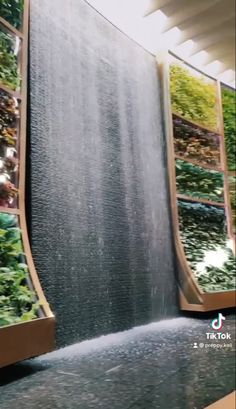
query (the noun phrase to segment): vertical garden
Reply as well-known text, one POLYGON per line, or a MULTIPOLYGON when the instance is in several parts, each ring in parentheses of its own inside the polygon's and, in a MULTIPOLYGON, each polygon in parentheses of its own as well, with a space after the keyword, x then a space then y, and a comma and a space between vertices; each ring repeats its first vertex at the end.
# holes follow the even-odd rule
POLYGON ((180 237, 188 264, 197 283, 203 293, 208 293, 231 290, 235 289, 235 258, 234 254, 235 228, 235 171, 236 149, 235 120, 235 91, 225 87, 220 88, 218 83, 196 71, 176 59, 171 58, 170 67, 170 83, 175 169, 175 177, 179 227, 180 237), (221 114, 220 95, 222 99, 223 119, 221 114))
POLYGON ((22 67, 21 63, 22 57, 22 41, 21 34, 23 18, 23 0, 0 0, 0 14, 1 18, 0 33, 0 327, 27 321, 38 317, 38 301, 32 286, 23 246, 20 222, 19 189, 20 153, 21 134, 20 130, 21 112, 21 104, 22 96, 21 89, 22 67), (18 37, 16 29, 20 31, 18 37))
POLYGON ((229 88, 222 86, 222 103, 224 123, 225 142, 226 150, 228 173, 228 179, 231 210, 232 219, 233 223, 233 227, 232 227, 234 235, 236 234, 236 177, 236 95, 235 91, 229 88))
POLYGON ((28 238, 25 214, 25 169, 26 163, 27 85, 28 22, 29 0, 0 0, 0 351, 0 368, 11 364, 52 350, 54 346, 54 318, 43 292, 35 269, 28 238))

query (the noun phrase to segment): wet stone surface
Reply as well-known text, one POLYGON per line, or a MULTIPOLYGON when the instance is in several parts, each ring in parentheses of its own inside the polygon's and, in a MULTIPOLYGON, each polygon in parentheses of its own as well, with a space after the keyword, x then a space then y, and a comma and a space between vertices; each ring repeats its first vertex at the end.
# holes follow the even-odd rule
POLYGON ((170 318, 178 314, 175 268, 168 193, 167 164, 165 158, 165 140, 163 131, 160 95, 160 84, 157 74, 156 58, 137 45, 104 19, 82 0, 33 0, 31 5, 30 44, 30 153, 31 163, 29 175, 31 205, 27 212, 28 222, 31 226, 32 251, 38 273, 48 301, 57 318, 57 347, 63 347, 76 342, 106 334, 122 331, 157 320, 170 318))
POLYGON ((222 333, 231 333, 232 341, 206 340, 206 333, 211 332, 210 319, 204 320, 181 318, 159 322, 120 333, 77 344, 33 360, 0 371, 0 409, 88 409, 92 408, 115 409, 202 409, 231 392, 234 388, 235 382, 235 320, 234 316, 228 316, 223 328, 222 333), (200 348, 200 343, 222 345, 217 349, 210 347, 200 348), (232 347, 222 347, 226 343, 232 343, 232 347), (193 348, 194 341, 198 343, 198 349, 193 348))

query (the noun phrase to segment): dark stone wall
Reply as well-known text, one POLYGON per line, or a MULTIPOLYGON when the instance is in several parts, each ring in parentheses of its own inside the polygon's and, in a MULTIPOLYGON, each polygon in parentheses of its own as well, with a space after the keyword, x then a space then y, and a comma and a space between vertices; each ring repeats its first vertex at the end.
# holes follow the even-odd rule
POLYGON ((29 152, 30 156, 28 194, 31 199, 29 213, 33 256, 43 287, 57 319, 57 337, 59 346, 111 332, 123 330, 133 326, 175 315, 177 311, 176 291, 167 189, 167 182, 160 100, 160 91, 155 58, 129 39, 81 0, 33 0, 31 4, 30 39, 30 102, 29 152))

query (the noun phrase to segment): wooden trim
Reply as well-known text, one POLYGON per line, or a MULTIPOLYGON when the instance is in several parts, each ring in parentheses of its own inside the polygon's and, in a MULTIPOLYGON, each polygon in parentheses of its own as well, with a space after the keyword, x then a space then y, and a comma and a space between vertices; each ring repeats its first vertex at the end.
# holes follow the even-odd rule
POLYGON ((17 91, 15 91, 4 85, 0 83, 0 90, 2 90, 10 95, 15 98, 19 100, 23 99, 22 98, 21 93, 17 91))
POLYGON ((220 131, 223 138, 223 142, 221 145, 221 149, 222 163, 224 171, 224 188, 225 202, 226 208, 227 226, 228 234, 229 238, 235 242, 235 239, 233 225, 233 221, 231 205, 230 197, 229 182, 229 176, 227 162, 227 158, 225 145, 224 141, 225 141, 224 127, 223 110, 222 106, 221 85, 219 81, 217 82, 218 98, 218 102, 220 131))
POLYGON ((227 308, 231 308, 235 307, 236 301, 236 294, 234 290, 230 291, 221 292, 207 293, 202 293, 202 304, 195 304, 188 302, 184 293, 181 288, 179 291, 180 306, 183 311, 207 312, 217 310, 221 310, 227 308))
POLYGON ((201 167, 205 169, 210 171, 214 171, 220 173, 224 173, 224 171, 220 168, 222 167, 216 167, 202 163, 199 161, 185 157, 175 153, 175 159, 177 159, 181 160, 185 162, 187 162, 195 166, 201 167))
POLYGON ((14 363, 46 353, 52 351, 55 347, 54 343, 55 319, 53 318, 39 318, 39 319, 19 324, 7 326, 0 329, 0 368, 10 365, 14 363))
MULTIPOLYGON (((21 78, 22 76, 21 86, 20 124, 18 137, 20 138, 18 146, 20 163, 19 166, 19 196, 18 201, 19 205, 19 209, 0 208, 0 211, 19 215, 19 224, 21 229, 23 246, 26 259, 32 284, 41 305, 42 311, 45 317, 14 325, 0 328, 0 367, 50 351, 54 348, 54 333, 55 319, 43 291, 34 265, 28 236, 25 213, 25 174, 26 154, 27 96, 27 79, 28 35, 29 5, 29 0, 24 0, 23 31, 20 63, 21 65, 21 78)), ((18 99, 19 95, 1 86, 2 89, 18 99)))
POLYGON ((204 204, 212 206, 221 207, 223 207, 224 209, 225 205, 224 202, 218 202, 212 201, 205 199, 198 198, 185 195, 177 193, 177 198, 181 200, 195 202, 204 204))
POLYGON ((3 18, 0 15, 0 26, 3 26, 6 30, 8 33, 13 34, 18 37, 22 39, 24 38, 24 34, 9 23, 3 18))
POLYGON ((206 408, 204 409, 236 409, 236 391, 233 391, 232 393, 228 395, 216 402, 212 404, 206 408))
POLYGON ((190 126, 191 126, 194 128, 198 128, 209 133, 212 133, 219 137, 221 136, 217 128, 215 129, 210 128, 200 124, 185 117, 173 111, 172 112, 172 116, 174 116, 176 118, 181 120, 190 126))
POLYGON ((225 291, 210 293, 204 293, 203 295, 203 299, 204 311, 209 311, 221 309, 226 308, 231 308, 235 307, 236 299, 236 294, 235 290, 230 290, 232 291, 225 291))
POLYGON ((0 212, 2 213, 6 213, 11 214, 20 215, 20 210, 16 208, 6 208, 2 206, 0 206, 0 212))
POLYGON ((165 131, 167 142, 167 162, 169 178, 169 189, 171 202, 172 224, 174 235, 176 254, 183 277, 182 282, 183 280, 182 286, 184 286, 184 291, 189 302, 198 304, 202 304, 202 291, 199 286, 186 259, 183 245, 181 239, 179 229, 179 221, 177 201, 176 179, 175 162, 174 141, 172 117, 169 83, 169 79, 168 77, 169 73, 168 54, 157 56, 157 62, 160 68, 160 72, 162 87, 163 111, 165 131))

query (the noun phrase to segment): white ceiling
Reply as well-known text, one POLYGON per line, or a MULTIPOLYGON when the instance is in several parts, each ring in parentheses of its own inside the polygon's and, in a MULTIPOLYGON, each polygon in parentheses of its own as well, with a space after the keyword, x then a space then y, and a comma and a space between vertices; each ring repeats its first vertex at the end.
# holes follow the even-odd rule
POLYGON ((148 50, 155 54, 168 48, 183 59, 187 61, 198 68, 232 86, 235 86, 235 0, 85 0, 110 21, 129 36, 148 50))

